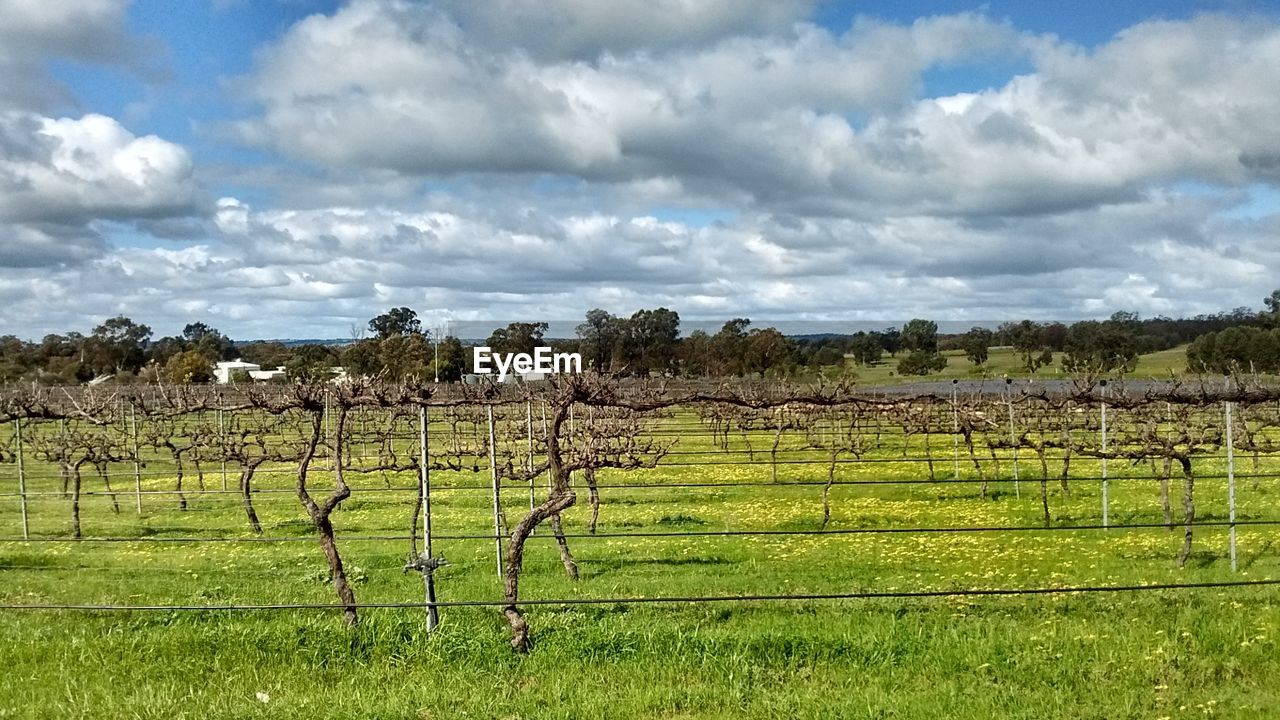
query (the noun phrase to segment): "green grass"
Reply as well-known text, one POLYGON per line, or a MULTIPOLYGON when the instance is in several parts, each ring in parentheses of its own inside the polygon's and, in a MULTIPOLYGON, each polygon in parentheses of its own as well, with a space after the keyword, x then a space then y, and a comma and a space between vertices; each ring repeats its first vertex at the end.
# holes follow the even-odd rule
MULTIPOLYGON (((954 378, 969 380, 1015 378, 1058 379, 1071 379, 1071 375, 1063 371, 1061 365, 1061 353, 1055 353, 1054 363, 1031 374, 1024 369, 1020 356, 1010 347, 995 347, 990 349, 989 360, 980 366, 976 366, 965 357, 963 351, 955 350, 942 353, 948 360, 947 367, 940 372, 924 376, 904 376, 897 373, 897 364, 906 353, 900 353, 897 357, 885 356, 882 362, 869 366, 848 365, 860 385, 875 386, 954 378)), ((1187 375, 1186 345, 1139 356, 1135 369, 1125 377, 1136 379, 1167 379, 1173 376, 1182 377, 1187 375)))
MULTIPOLYGON (((535 647, 525 658, 507 650, 505 622, 494 608, 445 608, 438 632, 426 635, 421 610, 365 610, 360 628, 346 631, 335 611, 94 613, 52 611, 0 613, 0 718, 1204 718, 1268 718, 1280 704, 1280 589, 1262 588, 1045 596, 679 605, 613 604, 530 608, 535 647)), ((582 580, 568 581, 548 538, 531 540, 524 583, 525 598, 591 598, 1189 582, 1280 577, 1279 531, 1266 526, 1240 529, 1240 573, 1229 570, 1225 529, 1200 529, 1188 567, 1173 564, 1181 533, 1163 529, 1002 533, 574 539, 582 580)), ((304 540, 285 543, 0 543, 0 603, 80 602, 182 604, 333 602, 319 548, 304 540)), ((667 467, 640 473, 601 472, 601 482, 715 481, 760 483, 748 488, 605 489, 599 532, 817 528, 821 519, 820 486, 769 485, 769 465, 667 467)), ((1035 467, 1024 457, 1017 491, 1008 456, 987 500, 971 484, 836 486, 831 492, 832 528, 1038 524, 1040 513, 1035 467)), ((352 536, 406 532, 413 491, 386 492, 380 476, 360 476, 355 495, 334 518, 360 601, 420 601, 421 580, 401 572, 407 542, 354 540, 352 536)), ((249 536, 236 496, 192 493, 186 513, 169 496, 146 496, 140 517, 125 493, 119 515, 102 494, 85 498, 84 526, 87 537, 249 536)), ((437 576, 442 600, 497 599, 500 593, 490 541, 441 540, 437 547, 452 563, 437 576)), ((487 474, 437 473, 435 528, 441 534, 479 533, 491 528, 487 492, 457 486, 487 484, 487 474)), ((1069 498, 1052 482, 1050 498, 1055 525, 1095 524, 1100 507, 1097 463, 1077 461, 1069 498)), ((1111 482, 1111 521, 1122 524, 1160 521, 1155 484, 1147 478, 1111 482)), ((258 496, 258 510, 270 536, 308 536, 296 498, 281 492, 258 496)), ((1241 477, 1238 502, 1240 518, 1277 518, 1278 481, 1241 477)), ((1221 460, 1198 464, 1200 520, 1221 519, 1226 506, 1221 460)), ((921 478, 925 468, 902 461, 839 466, 839 479, 921 478)), ((33 534, 66 536, 66 501, 52 497, 31 500, 33 534)), ((821 480, 823 465, 781 465, 780 481, 821 480)), ((0 497, 0 526, 9 537, 18 532, 17 502, 0 497)), ((933 439, 939 478, 951 471, 950 439, 933 439)), ((589 512, 582 501, 565 516, 568 531, 583 532, 589 512)), ((508 516, 516 517, 528 493, 515 486, 503 491, 508 516)), ((285 473, 260 478, 259 488, 287 489, 292 479, 285 473)), ((706 440, 686 435, 680 448, 711 452, 706 440)), ((902 453, 892 442, 872 456, 891 461, 902 453)), ((1112 474, 1141 477, 1144 467, 1112 466, 1112 474)), ((32 481, 32 490, 55 490, 55 479, 32 481)), ((813 457, 788 438, 789 457, 813 457)), ((172 480, 156 476, 145 487, 166 490, 172 480)), ((1263 470, 1277 471, 1280 462, 1264 458, 1263 470)), ((734 456, 749 458, 738 435, 734 456)), ((216 469, 205 482, 221 487, 216 469)))

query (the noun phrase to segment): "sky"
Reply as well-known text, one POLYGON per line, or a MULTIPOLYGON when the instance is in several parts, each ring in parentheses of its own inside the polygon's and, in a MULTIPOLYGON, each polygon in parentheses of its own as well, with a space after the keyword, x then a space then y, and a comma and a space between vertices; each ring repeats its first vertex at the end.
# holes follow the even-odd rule
POLYGON ((595 306, 620 314, 665 305, 690 322, 739 318, 833 328, 922 317, 955 322, 1105 317, 1120 309, 1154 317, 1259 307, 1280 277, 1280 3, 1241 0, 1101 3, 781 0, 187 0, 0 0, 0 333, 30 338, 91 327, 121 313, 168 335, 200 320, 236 338, 347 337, 389 306, 410 306, 431 326, 472 321, 573 321, 595 306))

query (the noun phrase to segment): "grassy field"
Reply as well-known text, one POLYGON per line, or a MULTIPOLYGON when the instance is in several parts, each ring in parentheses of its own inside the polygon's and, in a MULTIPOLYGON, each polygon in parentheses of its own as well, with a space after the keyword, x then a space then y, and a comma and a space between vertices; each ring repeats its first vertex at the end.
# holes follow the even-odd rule
MULTIPOLYGON (((980 366, 976 366, 965 357, 963 351, 955 350, 942 353, 949 362, 944 370, 925 377, 900 375, 897 371, 897 362, 905 355, 900 353, 898 357, 885 356, 881 362, 871 366, 848 365, 860 385, 883 385, 941 379, 998 379, 1006 377, 1045 379, 1068 379, 1072 377, 1061 369, 1061 354, 1055 354, 1055 362, 1049 367, 1043 368, 1033 374, 1026 371, 1018 354, 1010 347, 995 347, 990 349, 989 360, 980 366)), ((1186 374, 1186 345, 1139 356, 1135 370, 1126 376, 1135 379, 1165 379, 1186 374)))
MULTIPOLYGON (((364 610, 360 627, 347 631, 334 611, 88 613, 63 611, 0 611, 0 718, 1270 718, 1280 706, 1280 589, 1262 587, 1096 594, 880 600, 542 606, 528 610, 536 647, 525 657, 507 650, 505 621, 493 608, 444 608, 442 628, 427 636, 421 609, 364 610)), ((826 479, 823 464, 782 464, 775 486, 767 464, 674 465, 637 473, 602 473, 602 483, 697 481, 755 483, 750 487, 604 489, 599 537, 571 539, 583 578, 569 582, 547 537, 531 541, 523 596, 554 599, 1207 582, 1280 577, 1279 530, 1263 526, 1239 530, 1240 572, 1228 567, 1225 528, 1200 528, 1187 568, 1173 563, 1182 533, 1165 528, 866 535, 610 538, 608 532, 819 528, 821 486, 781 484, 826 479)), ((102 493, 84 499, 85 536, 136 538, 126 542, 0 543, 0 601, 143 604, 333 602, 324 562, 283 471, 259 479, 258 509, 269 537, 297 537, 298 542, 153 542, 162 537, 250 538, 237 496, 191 493, 186 512, 169 495, 146 495, 140 516, 125 492, 118 515, 102 493)), ((831 490, 831 527, 1036 526, 1040 521, 1038 470, 1024 460, 1017 489, 1006 457, 1001 477, 985 500, 974 484, 844 485, 831 490)), ((421 579, 401 573, 408 542, 356 537, 406 533, 413 494, 411 477, 358 477, 358 490, 335 517, 349 571, 363 602, 413 602, 422 598, 421 579)), ((440 540, 437 549, 452 563, 437 575, 442 601, 500 598, 491 540, 440 540)), ((442 535, 491 531, 485 473, 436 474, 435 529, 442 535)), ((1116 525, 1160 522, 1157 492, 1144 467, 1113 467, 1111 518, 1116 525)), ((1098 523, 1100 500, 1097 463, 1075 462, 1070 497, 1049 484, 1055 528, 1098 523)), ((927 477, 892 444, 872 456, 885 462, 840 465, 839 480, 927 477)), ((1239 518, 1276 518, 1280 491, 1272 477, 1253 482, 1240 479, 1239 518)), ((1221 520, 1227 507, 1220 459, 1200 462, 1199 520, 1221 520)), ((66 538, 67 502, 56 496, 31 499, 33 535, 66 538)), ((750 460, 740 436, 729 457, 692 432, 681 439, 681 463, 712 458, 750 460)), ((19 531, 17 498, 0 497, 0 527, 9 538, 19 531)), ((569 533, 583 533, 588 510, 582 501, 565 515, 569 533)), ((512 518, 528 498, 522 488, 508 488, 503 497, 512 518)), ((785 459, 817 459, 790 437, 785 459)), ((148 490, 167 490, 173 481, 162 476, 146 479, 148 490)), ((949 440, 938 465, 939 478, 951 472, 949 440)), ((31 490, 54 490, 56 479, 33 481, 31 490)), ((220 474, 206 468, 208 488, 221 488, 220 474)), ((1264 471, 1280 471, 1280 462, 1263 460, 1264 471)))

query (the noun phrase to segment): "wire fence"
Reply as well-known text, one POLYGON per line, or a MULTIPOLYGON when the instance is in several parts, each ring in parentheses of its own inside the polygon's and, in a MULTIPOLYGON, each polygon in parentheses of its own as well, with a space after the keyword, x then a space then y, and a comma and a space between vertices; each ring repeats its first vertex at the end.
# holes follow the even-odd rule
MULTIPOLYGON (((965 534, 1026 535, 1181 530, 1188 539, 1201 530, 1228 530, 1230 567, 1237 570, 1237 529, 1264 531, 1280 524, 1269 482, 1280 476, 1280 405, 1273 396, 1239 395, 1176 404, 1169 396, 1141 404, 1102 394, 1068 400, 987 394, 963 399, 953 394, 893 401, 894 405, 823 404, 783 397, 755 407, 732 403, 674 404, 640 412, 626 405, 514 397, 441 405, 345 406, 327 396, 322 407, 303 404, 276 412, 250 407, 201 407, 190 412, 158 411, 162 399, 116 400, 94 417, 73 397, 61 417, 49 410, 12 418, 0 442, 0 498, 19 506, 0 515, 21 523, 0 539, 0 545, 35 549, 50 546, 316 543, 317 534, 273 535, 278 526, 257 521, 253 502, 272 508, 299 494, 299 488, 279 485, 298 476, 297 455, 312 437, 310 460, 354 497, 398 497, 375 507, 413 508, 412 531, 331 533, 330 543, 424 543, 418 569, 428 586, 437 580, 432 542, 492 542, 499 583, 511 584, 515 519, 557 500, 551 460, 562 451, 572 467, 566 487, 589 496, 597 512, 600 494, 647 493, 642 505, 671 490, 705 490, 751 498, 821 488, 823 516, 819 527, 627 528, 561 528, 558 509, 553 527, 535 525, 528 539, 556 542, 565 556, 568 542, 634 540, 633 552, 649 543, 686 538, 811 538, 874 535, 925 537, 965 534), (904 493, 914 501, 947 503, 935 490, 947 487, 1014 497, 1020 503, 1011 524, 877 524, 830 527, 834 488, 904 493), (136 526, 138 535, 85 534, 81 514, 93 512, 90 528, 105 529, 104 507, 86 505, 103 497, 116 502, 112 517, 128 526, 118 500, 133 500, 135 517, 174 519, 198 512, 228 523, 246 509, 257 530, 226 524, 198 534, 180 524, 136 526), (1161 521, 1131 516, 1113 522, 1109 488, 1111 483, 1158 485, 1165 506, 1161 521), (1049 488, 1060 483, 1063 503, 1070 484, 1101 490, 1094 516, 1050 518, 1049 488), (684 474, 726 470, 769 471, 750 480, 686 479, 684 474), (441 492, 474 497, 451 516, 440 515, 441 492), (1237 479, 1254 483, 1247 512, 1237 511, 1237 479), (1194 505, 1196 482, 1201 493, 1226 491, 1223 505, 1194 505), (72 520, 69 528, 51 531, 49 502, 72 520), (1171 514, 1170 483, 1184 485, 1180 519, 1171 514), (1043 504, 1044 523, 1015 522, 1033 515, 1043 504), (828 469, 825 478, 802 474, 815 466, 828 469), (381 473, 384 485, 344 480, 370 478, 381 473), (132 486, 86 488, 115 480, 132 486), (467 530, 492 519, 492 531, 467 530), (488 476, 488 483, 459 479, 488 476)), ((0 603, 0 610, 139 611, 361 610, 621 604, 802 601, 1041 595, 1270 587, 1280 580, 1266 579, 1013 587, 643 596, 439 600, 429 588, 424 601, 403 602, 146 604, 54 602, 0 603)), ((81 570, 107 565, 48 566, 0 562, 0 573, 81 570)), ((453 563, 477 574, 490 562, 478 557, 453 563)))

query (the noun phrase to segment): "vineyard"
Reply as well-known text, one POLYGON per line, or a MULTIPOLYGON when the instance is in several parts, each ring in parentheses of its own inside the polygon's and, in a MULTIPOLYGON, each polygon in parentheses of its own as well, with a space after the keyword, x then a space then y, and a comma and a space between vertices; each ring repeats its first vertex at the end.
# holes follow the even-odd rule
MULTIPOLYGON (((947 619, 1009 610, 1010 602, 1046 614, 1092 602, 1229 604, 1242 609, 1222 621, 1249 628, 1232 652, 1269 652, 1280 572, 1280 391, 1255 385, 1126 387, 1095 382, 1056 388, 999 383, 884 394, 840 386, 638 384, 578 375, 527 386, 420 386, 359 381, 231 389, 171 385, 129 389, 9 389, 0 404, 0 598, 6 633, 18 637, 60 617, 150 618, 231 627, 243 617, 291 618, 296 627, 348 633, 391 632, 376 642, 398 654, 419 646, 494 643, 499 626, 518 654, 592 634, 592 625, 713 624, 739 613, 759 612, 801 628, 812 616, 839 623, 863 613, 942 613, 947 619)), ((670 709, 666 696, 645 711, 670 709)), ((13 697, 39 690, 14 684, 13 697)))

